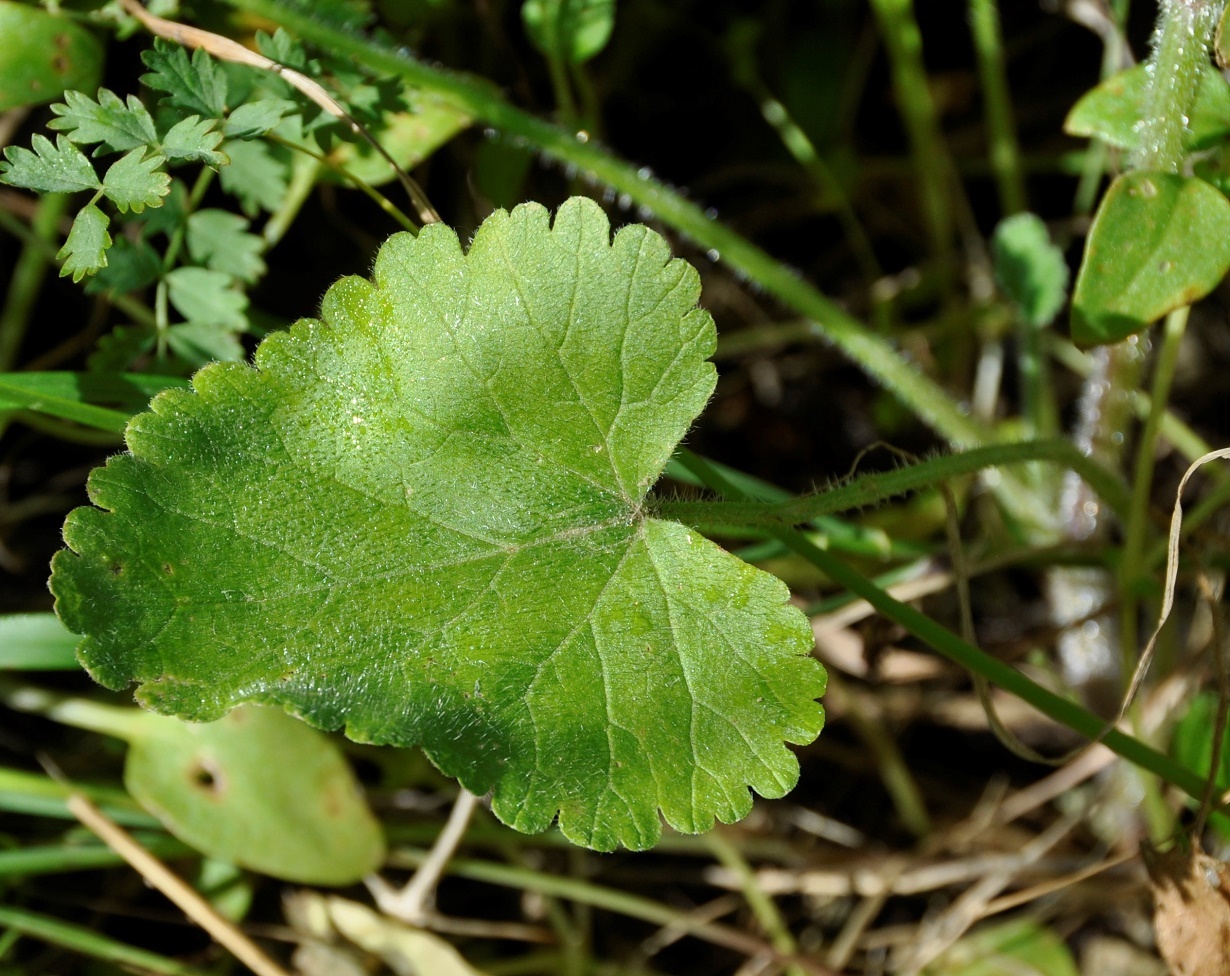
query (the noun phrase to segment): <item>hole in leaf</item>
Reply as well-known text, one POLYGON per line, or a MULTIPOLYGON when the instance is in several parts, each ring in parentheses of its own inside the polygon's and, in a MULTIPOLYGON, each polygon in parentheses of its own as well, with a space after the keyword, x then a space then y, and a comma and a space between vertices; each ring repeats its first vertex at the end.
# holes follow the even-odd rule
POLYGON ((192 784, 201 791, 217 796, 221 795, 225 788, 224 779, 216 764, 211 760, 202 758, 197 760, 189 769, 189 777, 192 784))

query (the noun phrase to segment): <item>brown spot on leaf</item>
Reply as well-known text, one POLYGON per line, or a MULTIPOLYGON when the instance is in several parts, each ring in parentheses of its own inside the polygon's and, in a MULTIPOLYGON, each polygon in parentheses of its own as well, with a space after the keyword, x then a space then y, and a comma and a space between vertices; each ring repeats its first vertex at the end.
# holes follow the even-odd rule
POLYGON ((189 777, 192 784, 196 789, 217 799, 221 798, 226 788, 225 779, 221 770, 211 758, 201 757, 189 767, 189 777))

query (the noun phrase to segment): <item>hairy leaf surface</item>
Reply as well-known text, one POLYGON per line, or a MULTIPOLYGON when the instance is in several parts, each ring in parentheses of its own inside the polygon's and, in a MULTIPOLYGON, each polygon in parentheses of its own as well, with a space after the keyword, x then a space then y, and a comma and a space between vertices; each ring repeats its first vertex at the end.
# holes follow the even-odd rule
POLYGON ((157 37, 153 49, 142 52, 142 60, 152 70, 141 77, 142 84, 167 93, 163 100, 165 104, 185 109, 190 113, 207 118, 221 118, 225 111, 227 96, 226 76, 213 58, 199 47, 190 58, 183 47, 157 37))
POLYGON ((4 148, 5 161, 0 162, 0 182, 41 192, 71 192, 97 189, 100 185, 92 164, 78 148, 62 135, 57 136, 55 145, 42 134, 35 134, 31 139, 32 151, 16 145, 4 148))
POLYGON ((611 238, 605 214, 589 200, 573 199, 554 218, 536 204, 489 217, 465 254, 453 232, 439 225, 388 240, 375 262, 374 281, 346 278, 328 290, 321 321, 305 320, 260 345, 254 365, 214 364, 195 375, 192 390, 162 393, 128 428, 129 454, 113 458, 89 480, 94 504, 70 514, 52 582, 61 616, 84 639, 79 656, 97 680, 115 689, 135 680, 145 705, 195 720, 212 720, 243 700, 281 704, 315 724, 367 741, 422 746, 438 766, 478 795, 492 790, 496 815, 521 831, 542 831, 556 816, 569 839, 600 849, 650 846, 660 835, 659 811, 678 829, 695 832, 748 813, 750 793, 779 797, 795 784, 799 767, 784 742, 809 743, 823 725, 824 670, 811 658, 811 631, 779 580, 741 562, 683 525, 652 518, 646 494, 713 389, 714 323, 697 305, 700 278, 649 228, 629 226, 611 238))
POLYGON ((159 207, 170 189, 170 178, 163 168, 167 158, 155 152, 147 156, 143 147, 131 151, 110 166, 104 177, 103 189, 108 198, 114 202, 122 214, 130 209, 135 213, 140 213, 147 207, 159 207))
POLYGON ((58 117, 48 122, 48 128, 64 132, 73 142, 83 145, 101 143, 100 149, 123 152, 156 143, 157 137, 154 122, 144 104, 134 95, 129 95, 126 102, 113 92, 104 88, 99 88, 97 101, 78 91, 64 91, 64 102, 51 105, 51 111, 58 117))
POLYGON ((93 274, 108 263, 106 252, 113 242, 108 230, 110 219, 97 207, 91 203, 78 212, 64 244, 56 256, 63 260, 59 276, 71 276, 74 282, 80 281, 83 276, 93 274))

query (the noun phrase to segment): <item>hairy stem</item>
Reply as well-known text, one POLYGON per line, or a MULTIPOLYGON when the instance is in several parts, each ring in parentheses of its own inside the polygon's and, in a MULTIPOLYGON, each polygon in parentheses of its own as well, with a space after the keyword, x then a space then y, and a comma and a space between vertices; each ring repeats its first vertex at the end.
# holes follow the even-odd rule
POLYGON ((1226 0, 1161 0, 1158 22, 1147 67, 1149 78, 1145 114, 1141 124, 1141 144, 1131 160, 1134 169, 1178 173, 1184 157, 1183 139, 1202 69, 1208 64, 1210 42, 1226 0))
MULTIPOLYGON (((970 475, 986 468, 1033 461, 1051 461, 1068 466, 1096 489, 1102 501, 1115 511, 1127 512, 1128 496, 1125 488, 1114 476, 1067 441, 1056 439, 990 446, 935 458, 896 470, 865 475, 837 488, 783 502, 737 501, 664 501, 657 506, 657 513, 686 523, 707 528, 730 525, 776 528, 802 524, 822 516, 880 503, 892 497, 934 486, 948 479, 970 475)), ((696 470, 691 461, 701 460, 684 450, 679 456, 684 465, 696 470)), ((741 491, 737 497, 747 499, 741 491)))

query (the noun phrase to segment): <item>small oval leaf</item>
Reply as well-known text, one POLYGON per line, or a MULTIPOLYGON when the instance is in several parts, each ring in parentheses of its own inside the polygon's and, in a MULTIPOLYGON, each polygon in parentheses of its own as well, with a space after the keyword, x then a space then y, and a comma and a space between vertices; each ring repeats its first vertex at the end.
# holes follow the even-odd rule
POLYGON ((60 98, 67 89, 92 90, 98 85, 103 63, 103 47, 94 35, 71 19, 27 4, 0 0, 0 65, 0 111, 26 105, 46 103, 60 98))
POLYGON ((1073 297, 1072 339, 1082 347, 1117 341, 1139 331, 1171 311, 1206 296, 1230 270, 1230 201, 1202 179, 1150 172, 1133 172, 1118 177, 1105 196, 1092 225, 1073 297))
POLYGON ((348 764, 337 748, 326 737, 276 708, 247 707, 236 709, 217 722, 196 725, 147 713, 131 741, 125 767, 125 786, 134 798, 159 818, 176 837, 211 857, 271 876, 299 883, 342 886, 355 883, 381 865, 385 851, 382 829, 368 809, 348 764))
POLYGON ((1036 328, 1046 326, 1054 320, 1066 299, 1069 273, 1063 253, 1051 240, 1045 224, 1036 214, 1025 212, 1006 217, 996 228, 992 240, 995 280, 1026 323, 1036 328))
POLYGON ((581 64, 595 57, 607 44, 613 29, 615 14, 615 0, 524 0, 522 7, 522 18, 528 34, 536 47, 548 57, 575 64, 581 64))

